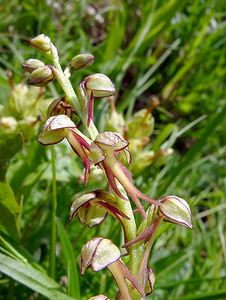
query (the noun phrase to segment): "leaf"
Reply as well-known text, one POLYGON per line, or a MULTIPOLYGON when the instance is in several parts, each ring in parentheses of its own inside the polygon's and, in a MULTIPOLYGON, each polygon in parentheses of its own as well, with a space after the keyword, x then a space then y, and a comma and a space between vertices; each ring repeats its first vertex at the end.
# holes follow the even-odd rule
POLYGON ((34 268, 29 264, 21 262, 11 258, 4 254, 0 254, 0 271, 10 277, 33 290, 41 294, 49 299, 56 300, 70 300, 75 299, 68 296, 62 292, 59 284, 49 277, 43 272, 39 271, 34 268))
POLYGON ((179 164, 172 169, 171 168, 170 173, 163 185, 162 183, 161 189, 159 192, 160 195, 165 194, 171 185, 175 183, 175 180, 180 179, 179 175, 181 175, 184 170, 193 162, 194 162, 195 158, 200 155, 208 140, 214 133, 218 126, 224 119, 224 118, 226 111, 226 105, 223 107, 219 107, 215 114, 209 118, 208 118, 206 123, 202 125, 206 127, 202 130, 202 131, 200 136, 196 143, 195 143, 185 155, 179 164))
POLYGON ((78 268, 75 257, 73 248, 68 235, 59 219, 58 221, 57 219, 57 225, 58 233, 62 250, 63 255, 65 262, 68 278, 68 294, 77 298, 78 299, 80 299, 80 288, 79 283, 78 268))
POLYGON ((17 203, 13 192, 10 186, 6 183, 0 182, 0 231, 4 232, 12 236, 16 239, 18 239, 18 233, 16 223, 16 219, 17 215, 19 212, 19 207, 18 203, 17 203))
POLYGON ((21 149, 22 145, 22 139, 20 135, 21 134, 10 133, 0 132, 0 180, 4 180, 5 174, 9 165, 10 159, 21 149))
POLYGON ((223 290, 219 290, 212 292, 208 293, 204 293, 196 295, 192 294, 193 295, 188 295, 184 297, 178 298, 175 300, 208 300, 225 299, 226 297, 226 289, 221 289, 223 290))

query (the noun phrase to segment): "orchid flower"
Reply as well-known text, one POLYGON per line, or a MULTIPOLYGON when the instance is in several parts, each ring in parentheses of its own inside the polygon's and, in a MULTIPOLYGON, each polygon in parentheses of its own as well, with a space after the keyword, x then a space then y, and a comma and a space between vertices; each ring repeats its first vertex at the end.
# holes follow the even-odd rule
POLYGON ((81 89, 87 94, 88 100, 88 117, 87 122, 88 126, 90 125, 90 121, 93 120, 93 104, 94 98, 98 98, 107 97, 111 96, 115 94, 115 88, 113 84, 109 78, 106 75, 97 73, 86 77, 82 82, 80 86, 81 89))
POLYGON ((43 145, 50 145, 55 144, 61 142, 65 138, 67 139, 73 150, 82 160, 85 167, 84 181, 86 184, 88 174, 90 171, 90 164, 89 160, 87 156, 87 151, 89 150, 91 141, 79 131, 74 123, 68 116, 64 115, 56 115, 58 116, 53 116, 48 119, 44 125, 42 131, 39 135, 37 140, 43 145))
POLYGON ((145 217, 145 212, 140 202, 139 198, 147 201, 152 204, 159 205, 159 203, 152 199, 147 196, 140 191, 133 185, 132 180, 130 173, 127 168, 123 165, 117 157, 120 151, 124 152, 129 163, 130 157, 129 152, 127 147, 128 143, 120 134, 113 132, 105 132, 103 133, 99 133, 95 140, 90 146, 90 151, 89 156, 95 165, 100 165, 104 170, 108 179, 111 188, 121 199, 128 200, 119 189, 119 183, 127 193, 132 199, 137 207, 138 211, 145 217))
POLYGON ((79 196, 76 196, 71 206, 70 215, 69 221, 72 221, 77 212, 79 220, 82 224, 85 224, 90 227, 97 225, 104 221, 106 217, 108 212, 121 222, 121 218, 129 219, 130 218, 119 209, 117 207, 117 202, 113 194, 103 191, 97 190, 92 192, 86 193, 79 196))
POLYGON ((122 299, 132 300, 129 293, 127 284, 126 279, 130 281, 140 294, 143 298, 145 296, 145 292, 141 287, 136 277, 132 275, 128 269, 120 259, 121 255, 120 251, 117 246, 113 244, 111 240, 99 237, 95 237, 84 245, 81 251, 81 254, 79 258, 79 262, 81 275, 84 275, 85 270, 90 267, 95 273, 107 267, 112 274, 119 288, 119 292, 122 299))

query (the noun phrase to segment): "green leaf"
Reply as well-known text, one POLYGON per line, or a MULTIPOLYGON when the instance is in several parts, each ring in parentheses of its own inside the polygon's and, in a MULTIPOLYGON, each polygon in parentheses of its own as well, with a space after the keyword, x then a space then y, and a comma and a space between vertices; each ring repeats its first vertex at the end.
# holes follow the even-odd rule
POLYGON ((4 180, 5 174, 9 165, 10 159, 21 149, 22 145, 22 139, 20 134, 10 133, 0 132, 0 180, 4 180))
POLYGON ((78 269, 78 265, 77 265, 74 253, 73 248, 68 235, 59 219, 58 221, 57 219, 57 225, 58 233, 62 250, 63 255, 67 271, 68 279, 68 294, 77 298, 78 299, 80 299, 80 289, 79 282, 78 269))
POLYGON ((13 192, 11 188, 8 184, 1 182, 0 183, 0 231, 4 232, 12 236, 16 239, 18 239, 18 233, 16 223, 16 219, 17 215, 19 212, 19 207, 18 203, 17 203, 13 192))
POLYGON ((203 149, 207 143, 208 139, 214 134, 218 126, 224 119, 226 111, 226 105, 222 107, 219 107, 217 111, 211 117, 207 119, 206 123, 202 125, 206 127, 202 130, 200 137, 197 141, 184 156, 180 163, 172 169, 171 168, 170 173, 166 181, 162 184, 161 189, 159 192, 160 195, 166 193, 170 186, 174 183, 176 179, 180 179, 180 176, 182 173, 195 159, 197 157, 201 154, 203 149))
POLYGON ((62 292, 59 284, 49 277, 43 272, 39 271, 34 268, 29 264, 21 262, 11 258, 4 254, 0 254, 0 271, 10 277, 33 290, 41 294, 49 299, 56 300, 70 300, 75 299, 68 296, 62 292))
POLYGON ((218 290, 213 292, 200 294, 198 295, 194 295, 194 294, 179 298, 175 299, 178 300, 208 300, 225 299, 226 297, 226 289, 221 289, 223 290, 218 290))

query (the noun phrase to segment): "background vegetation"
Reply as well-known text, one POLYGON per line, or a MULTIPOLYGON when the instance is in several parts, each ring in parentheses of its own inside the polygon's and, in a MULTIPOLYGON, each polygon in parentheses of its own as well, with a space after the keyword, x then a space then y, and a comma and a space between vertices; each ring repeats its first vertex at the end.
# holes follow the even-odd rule
MULTIPOLYGON (((150 196, 157 198, 165 193, 179 195, 187 200, 192 208, 194 227, 191 231, 172 225, 162 226, 150 262, 156 274, 155 290, 149 299, 166 300, 226 299, 226 250, 225 187, 226 177, 225 158, 226 148, 225 144, 226 110, 225 96, 226 32, 225 1, 209 0, 96 1, 4 0, 0 2, 0 146, 0 267, 2 274, 0 278, 0 299, 73 299, 86 299, 99 293, 104 293, 111 297, 116 291, 107 271, 94 274, 90 271, 82 278, 78 275, 77 258, 84 243, 96 235, 111 237, 118 244, 122 243, 120 228, 110 216, 99 226, 91 230, 80 225, 77 219, 68 224, 69 210, 73 195, 85 189, 80 179, 82 167, 79 161, 64 144, 56 146, 57 164, 58 233, 57 254, 57 271, 55 281, 47 276, 51 205, 51 179, 50 150, 37 144, 36 137, 43 123, 41 115, 50 100, 63 92, 53 83, 45 91, 36 88, 27 91, 23 84, 27 80, 20 66, 25 59, 44 57, 28 45, 28 40, 42 32, 50 36, 59 49, 62 64, 66 65, 75 54, 89 52, 95 55, 95 63, 89 69, 72 75, 72 81, 75 87, 85 75, 97 72, 106 73, 116 85, 118 93, 116 100, 117 111, 122 114, 124 120, 130 121, 136 111, 149 107, 155 98, 161 103, 154 111, 155 126, 146 150, 158 153, 163 149, 173 149, 167 156, 154 160, 152 164, 134 172, 136 185, 150 196)), ((101 131, 105 128, 110 109, 109 101, 96 101, 96 121, 101 131)), ((95 176, 86 190, 101 184, 95 176)))

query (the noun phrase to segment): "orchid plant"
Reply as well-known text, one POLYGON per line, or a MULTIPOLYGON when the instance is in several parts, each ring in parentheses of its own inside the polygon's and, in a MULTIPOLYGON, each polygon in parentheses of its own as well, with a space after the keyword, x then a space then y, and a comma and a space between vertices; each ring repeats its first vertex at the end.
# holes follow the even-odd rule
MULTIPOLYGON (((94 123, 94 99, 112 97, 115 93, 115 87, 111 80, 104 74, 93 74, 84 78, 75 92, 70 81, 70 75, 72 71, 88 67, 95 61, 92 54, 79 54, 73 58, 64 71, 61 67, 57 49, 47 36, 41 34, 30 41, 30 45, 41 51, 52 60, 52 65, 45 65, 42 61, 35 59, 30 59, 24 62, 23 69, 31 74, 27 83, 36 86, 43 86, 54 80, 58 81, 64 92, 64 96, 54 100, 50 105, 47 111, 47 119, 37 140, 45 146, 59 143, 65 139, 70 145, 75 154, 80 158, 84 165, 84 185, 88 182, 91 170, 91 166, 100 170, 104 173, 108 184, 108 190, 94 190, 76 196, 71 206, 70 217, 71 222, 77 214, 79 222, 91 228, 104 221, 109 212, 122 226, 124 238, 124 245, 118 246, 114 245, 112 241, 106 237, 95 237, 83 246, 79 260, 81 275, 85 273, 86 268, 91 268, 95 273, 107 267, 114 278, 119 290, 115 299, 143 299, 152 292, 155 280, 154 272, 149 266, 149 256, 155 235, 162 222, 166 221, 192 228, 191 213, 189 206, 186 201, 174 195, 166 196, 156 200, 145 194, 134 185, 131 174, 126 165, 129 165, 131 160, 128 148, 128 142, 124 136, 118 132, 111 131, 99 132, 94 123), (140 200, 145 200, 148 204, 146 211, 140 200), (142 216, 140 224, 135 216, 136 212, 142 216), (125 263, 125 256, 129 257, 125 263), (74 122, 75 116, 78 121, 74 122), (80 128, 84 128, 83 133, 80 128)), ((53 226, 52 235, 52 251, 55 252, 54 236, 55 232, 53 226)), ((98 295, 89 299, 110 299, 106 296, 98 295)), ((54 260, 50 261, 54 265, 54 260)), ((56 207, 56 203, 52 206, 56 207)))

